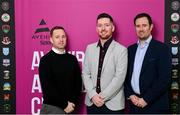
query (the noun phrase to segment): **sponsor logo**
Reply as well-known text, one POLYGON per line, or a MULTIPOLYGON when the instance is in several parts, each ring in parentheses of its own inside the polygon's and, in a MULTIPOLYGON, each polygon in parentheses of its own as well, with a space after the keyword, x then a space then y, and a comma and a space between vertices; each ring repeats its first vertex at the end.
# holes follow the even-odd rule
POLYGON ((178 104, 176 103, 171 103, 171 108, 172 112, 175 112, 176 113, 178 109, 178 104))
POLYGON ((51 42, 49 40, 50 37, 49 32, 50 31, 46 24, 45 20, 43 18, 40 22, 39 27, 36 29, 35 30, 34 34, 32 36, 32 40, 35 41, 39 42, 41 45, 51 45, 51 42))
POLYGON ((9 9, 9 3, 7 2, 2 2, 1 6, 4 11, 8 11, 9 9))
POLYGON ((6 67, 10 65, 10 59, 3 59, 3 66, 5 66, 6 67))
POLYGON ((10 20, 10 15, 6 13, 2 14, 1 18, 3 22, 9 22, 10 20))
POLYGON ((171 51, 173 55, 177 55, 178 53, 178 47, 173 47, 172 46, 171 51))
POLYGON ((179 40, 177 36, 172 36, 171 39, 170 43, 171 42, 173 44, 178 44, 179 42, 179 40))
POLYGON ((171 4, 171 8, 174 10, 178 10, 180 6, 180 3, 177 1, 173 1, 171 4))
POLYGON ((4 101, 9 101, 10 99, 10 94, 4 94, 4 101))
POLYGON ((10 77, 10 72, 11 71, 7 70, 2 71, 4 72, 4 79, 9 79, 10 77))
POLYGON ((173 33, 177 33, 179 29, 179 25, 177 24, 172 24, 171 27, 171 29, 173 33))
POLYGON ((2 43, 5 45, 9 45, 11 43, 10 38, 6 36, 7 37, 3 37, 2 43))
MULTIPOLYGON (((42 28, 37 28, 35 32, 35 33, 48 32, 50 31, 48 27, 40 27, 42 28)), ((42 19, 39 25, 41 26, 45 26, 46 24, 47 23, 43 20, 45 19, 42 19)))
POLYGON ((178 92, 173 92, 172 94, 172 98, 174 101, 178 100, 178 92))
POLYGON ((179 14, 177 13, 172 13, 171 16, 171 20, 175 22, 179 20, 179 14))
POLYGON ((4 108, 4 112, 10 112, 11 110, 11 105, 9 104, 4 104, 3 107, 4 108))
POLYGON ((172 65, 176 66, 176 65, 180 64, 178 62, 178 58, 172 58, 172 65))
POLYGON ((173 83, 172 81, 171 88, 173 90, 178 90, 179 88, 179 86, 177 82, 175 80, 173 83))
POLYGON ((4 33, 8 33, 10 30, 10 26, 8 25, 2 25, 2 30, 4 33))
POLYGON ((11 90, 11 86, 9 82, 5 82, 3 86, 3 90, 6 91, 10 91, 11 90))
POLYGON ((173 69, 172 72, 172 78, 178 78, 178 69, 173 69))
POLYGON ((9 48, 5 47, 4 49, 3 47, 3 53, 5 56, 9 55, 9 48))

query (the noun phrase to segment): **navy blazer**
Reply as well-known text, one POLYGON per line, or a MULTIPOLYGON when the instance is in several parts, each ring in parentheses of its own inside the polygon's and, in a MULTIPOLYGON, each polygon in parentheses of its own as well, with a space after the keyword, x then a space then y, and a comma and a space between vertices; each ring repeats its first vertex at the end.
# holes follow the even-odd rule
MULTIPOLYGON (((167 110, 169 109, 169 105, 168 94, 169 88, 171 81, 171 55, 170 50, 168 46, 156 40, 152 39, 150 43, 144 58, 141 71, 139 80, 140 94, 139 96, 143 98, 147 103, 148 105, 144 108, 138 108, 141 112, 141 110, 145 113, 160 113, 160 111, 167 110)), ((131 95, 135 94, 136 95, 132 88, 131 85, 131 81, 134 63, 136 51, 138 46, 137 43, 128 47, 128 67, 126 79, 125 84, 125 94, 127 99, 130 95, 131 95)))

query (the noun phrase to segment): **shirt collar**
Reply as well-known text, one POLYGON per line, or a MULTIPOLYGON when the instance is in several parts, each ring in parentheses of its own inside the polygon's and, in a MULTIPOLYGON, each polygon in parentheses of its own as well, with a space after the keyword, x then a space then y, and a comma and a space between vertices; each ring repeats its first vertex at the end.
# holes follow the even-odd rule
MULTIPOLYGON (((148 39, 145 40, 145 45, 144 46, 148 45, 150 42, 152 38, 152 36, 151 34, 148 38, 148 39)), ((138 46, 140 42, 140 41, 139 39, 137 42, 138 46)))
POLYGON ((65 49, 63 52, 61 52, 59 50, 54 47, 52 47, 52 51, 53 51, 58 54, 65 54, 66 53, 65 49))
MULTIPOLYGON (((108 47, 111 43, 113 39, 112 37, 104 43, 104 47, 108 47)), ((99 39, 97 46, 98 48, 98 46, 101 47, 102 47, 100 40, 99 39)))

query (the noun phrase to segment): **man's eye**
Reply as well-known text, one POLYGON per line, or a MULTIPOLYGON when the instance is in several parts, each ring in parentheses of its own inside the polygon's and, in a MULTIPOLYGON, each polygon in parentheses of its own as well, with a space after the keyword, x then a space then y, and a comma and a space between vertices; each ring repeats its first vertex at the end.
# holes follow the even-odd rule
POLYGON ((102 27, 102 25, 98 25, 98 27, 102 27))

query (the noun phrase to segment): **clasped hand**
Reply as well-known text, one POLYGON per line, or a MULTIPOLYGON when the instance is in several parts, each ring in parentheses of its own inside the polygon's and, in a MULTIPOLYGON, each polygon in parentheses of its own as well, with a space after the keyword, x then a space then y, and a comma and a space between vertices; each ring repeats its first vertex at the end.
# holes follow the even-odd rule
POLYGON ((143 108, 147 105, 146 101, 142 98, 139 98, 139 97, 135 95, 131 95, 130 98, 131 101, 135 106, 143 108))
POLYGON ((100 107, 104 105, 104 97, 102 95, 98 94, 96 94, 96 95, 92 97, 92 102, 98 107, 100 107))
POLYGON ((74 111, 75 107, 75 104, 73 103, 68 101, 68 105, 67 106, 64 110, 66 113, 70 113, 74 111))

